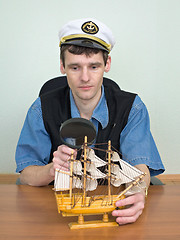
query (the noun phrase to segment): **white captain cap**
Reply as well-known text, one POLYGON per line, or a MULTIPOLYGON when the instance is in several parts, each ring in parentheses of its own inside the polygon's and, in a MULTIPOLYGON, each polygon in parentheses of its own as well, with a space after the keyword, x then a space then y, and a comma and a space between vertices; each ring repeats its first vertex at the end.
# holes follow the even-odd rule
POLYGON ((72 21, 69 22, 63 26, 59 32, 59 42, 60 40, 59 46, 65 45, 74 45, 93 48, 97 48, 109 52, 111 51, 115 43, 115 40, 111 31, 106 25, 95 19, 91 18, 86 18, 88 19, 79 19, 72 21))

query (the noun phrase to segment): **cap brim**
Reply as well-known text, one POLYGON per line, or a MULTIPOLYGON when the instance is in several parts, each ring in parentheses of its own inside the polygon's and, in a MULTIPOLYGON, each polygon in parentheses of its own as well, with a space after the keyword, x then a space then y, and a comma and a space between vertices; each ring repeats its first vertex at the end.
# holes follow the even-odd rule
POLYGON ((63 43, 61 43, 61 47, 63 45, 72 45, 85 47, 89 48, 93 48, 103 50, 109 52, 107 48, 106 48, 100 44, 94 41, 87 39, 71 39, 73 40, 69 40, 63 43))

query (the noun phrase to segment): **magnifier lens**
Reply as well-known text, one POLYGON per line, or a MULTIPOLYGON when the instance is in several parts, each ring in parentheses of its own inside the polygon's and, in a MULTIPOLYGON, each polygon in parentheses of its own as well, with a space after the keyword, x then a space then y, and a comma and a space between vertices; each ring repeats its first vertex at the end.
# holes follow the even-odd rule
POLYGON ((81 148, 84 142, 84 137, 87 136, 87 144, 90 145, 93 143, 96 137, 96 129, 92 122, 86 119, 82 118, 73 118, 69 119, 62 124, 60 128, 60 137, 64 144, 72 148, 77 149, 81 148))

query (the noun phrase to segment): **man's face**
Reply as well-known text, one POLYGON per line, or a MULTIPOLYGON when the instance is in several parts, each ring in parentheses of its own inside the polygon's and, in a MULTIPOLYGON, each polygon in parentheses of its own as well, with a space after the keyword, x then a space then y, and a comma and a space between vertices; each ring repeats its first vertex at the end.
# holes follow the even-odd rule
POLYGON ((65 54, 65 68, 63 65, 61 60, 61 71, 62 73, 67 75, 67 79, 69 86, 71 89, 76 103, 80 101, 84 103, 86 103, 92 100, 96 102, 97 101, 98 102, 100 98, 101 94, 101 84, 102 86, 104 72, 108 72, 110 69, 111 64, 111 60, 110 55, 108 58, 106 66, 105 66, 103 58, 102 52, 88 56, 84 55, 86 54, 80 55, 76 55, 72 54, 68 51, 66 51, 65 54))

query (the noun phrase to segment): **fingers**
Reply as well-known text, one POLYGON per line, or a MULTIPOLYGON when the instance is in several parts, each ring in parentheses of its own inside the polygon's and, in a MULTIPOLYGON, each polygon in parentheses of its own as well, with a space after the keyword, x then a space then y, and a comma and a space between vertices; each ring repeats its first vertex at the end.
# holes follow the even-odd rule
POLYGON ((144 202, 145 204, 144 196, 142 193, 138 193, 128 197, 122 200, 117 201, 116 204, 117 207, 126 206, 126 209, 118 210, 114 210, 112 213, 113 216, 117 217, 116 220, 117 223, 121 225, 124 224, 132 223, 136 221, 142 213, 144 208, 144 202))
POLYGON ((136 221, 142 213, 142 211, 138 211, 135 215, 131 216, 126 216, 122 217, 124 216, 118 217, 117 216, 116 221, 119 225, 123 225, 136 222, 136 221))
POLYGON ((135 204, 137 202, 145 202, 145 199, 144 194, 140 193, 139 193, 132 195, 125 198, 121 200, 119 200, 116 202, 116 206, 118 207, 130 205, 135 204))
POLYGON ((77 151, 68 147, 64 145, 62 145, 58 147, 57 152, 56 150, 53 154, 53 166, 54 170, 56 169, 60 169, 65 171, 69 171, 70 162, 68 161, 71 157, 72 151, 75 159, 76 158, 77 152, 77 151))

